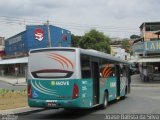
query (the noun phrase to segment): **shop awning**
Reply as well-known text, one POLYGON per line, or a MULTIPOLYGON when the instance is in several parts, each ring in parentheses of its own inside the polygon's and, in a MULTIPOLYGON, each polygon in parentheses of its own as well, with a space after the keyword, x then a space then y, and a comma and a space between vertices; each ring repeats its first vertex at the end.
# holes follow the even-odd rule
POLYGON ((160 58, 141 58, 136 61, 137 62, 160 62, 160 58))
POLYGON ((0 65, 5 64, 11 64, 24 63, 28 63, 28 57, 24 57, 22 58, 18 58, 10 59, 0 60, 0 65))
POLYGON ((134 60, 130 60, 127 62, 132 63, 137 62, 137 59, 132 59, 134 60))

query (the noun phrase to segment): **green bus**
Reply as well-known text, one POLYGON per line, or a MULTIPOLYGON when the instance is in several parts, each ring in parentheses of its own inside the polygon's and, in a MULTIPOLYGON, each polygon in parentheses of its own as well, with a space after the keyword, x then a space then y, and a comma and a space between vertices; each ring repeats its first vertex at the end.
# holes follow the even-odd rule
POLYGON ((28 74, 27 76, 28 96, 28 103, 30 107, 58 108, 72 109, 73 108, 91 108, 99 105, 103 109, 107 107, 109 101, 110 101, 124 97, 130 92, 130 80, 129 63, 120 59, 104 53, 93 50, 82 49, 78 48, 66 47, 64 48, 59 47, 55 48, 44 48, 31 50, 29 53, 28 74))

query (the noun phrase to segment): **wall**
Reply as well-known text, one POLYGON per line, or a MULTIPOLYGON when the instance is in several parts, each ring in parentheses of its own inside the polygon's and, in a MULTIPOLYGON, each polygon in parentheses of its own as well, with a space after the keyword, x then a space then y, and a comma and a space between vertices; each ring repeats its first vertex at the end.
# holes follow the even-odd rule
MULTIPOLYGON (((28 53, 29 50, 31 49, 40 48, 44 48, 49 46, 48 41, 48 29, 46 25, 30 25, 26 26, 26 31, 24 31, 16 35, 11 37, 6 40, 5 41, 5 49, 6 55, 22 55, 28 53)), ((50 27, 51 43, 52 47, 56 47, 60 46, 65 47, 69 47, 71 43, 71 32, 67 30, 54 26, 50 25, 50 27)))
POLYGON ((158 38, 158 35, 154 34, 154 32, 145 32, 145 36, 144 40, 147 41, 151 40, 149 39, 154 39, 158 38))
POLYGON ((19 54, 21 52, 26 52, 27 51, 26 42, 27 38, 26 33, 26 31, 24 31, 12 37, 7 39, 6 41, 5 39, 5 54, 8 55, 19 54))

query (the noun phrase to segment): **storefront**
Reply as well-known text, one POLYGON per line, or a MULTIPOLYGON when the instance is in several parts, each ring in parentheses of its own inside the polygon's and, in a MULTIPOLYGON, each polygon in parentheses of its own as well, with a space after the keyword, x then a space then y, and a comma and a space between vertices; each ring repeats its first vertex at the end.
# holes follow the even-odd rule
POLYGON ((133 48, 135 54, 138 54, 138 59, 133 62, 139 63, 139 66, 140 76, 142 80, 147 82, 152 81, 160 81, 160 40, 153 40, 155 41, 151 41, 140 43, 135 44, 133 48))
POLYGON ((22 58, 17 58, 11 59, 1 60, 0 63, 0 75, 3 76, 7 75, 20 76, 25 76, 27 72, 27 69, 28 57, 24 57, 22 58))

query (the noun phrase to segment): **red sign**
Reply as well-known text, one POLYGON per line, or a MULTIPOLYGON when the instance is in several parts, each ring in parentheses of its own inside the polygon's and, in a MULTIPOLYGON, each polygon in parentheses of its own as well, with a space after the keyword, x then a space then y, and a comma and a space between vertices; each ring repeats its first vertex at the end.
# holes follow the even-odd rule
POLYGON ((62 38, 65 42, 67 40, 67 36, 68 35, 64 34, 63 33, 62 38))
POLYGON ((38 28, 34 30, 34 36, 36 40, 41 41, 43 40, 44 36, 44 30, 40 28, 38 28))

